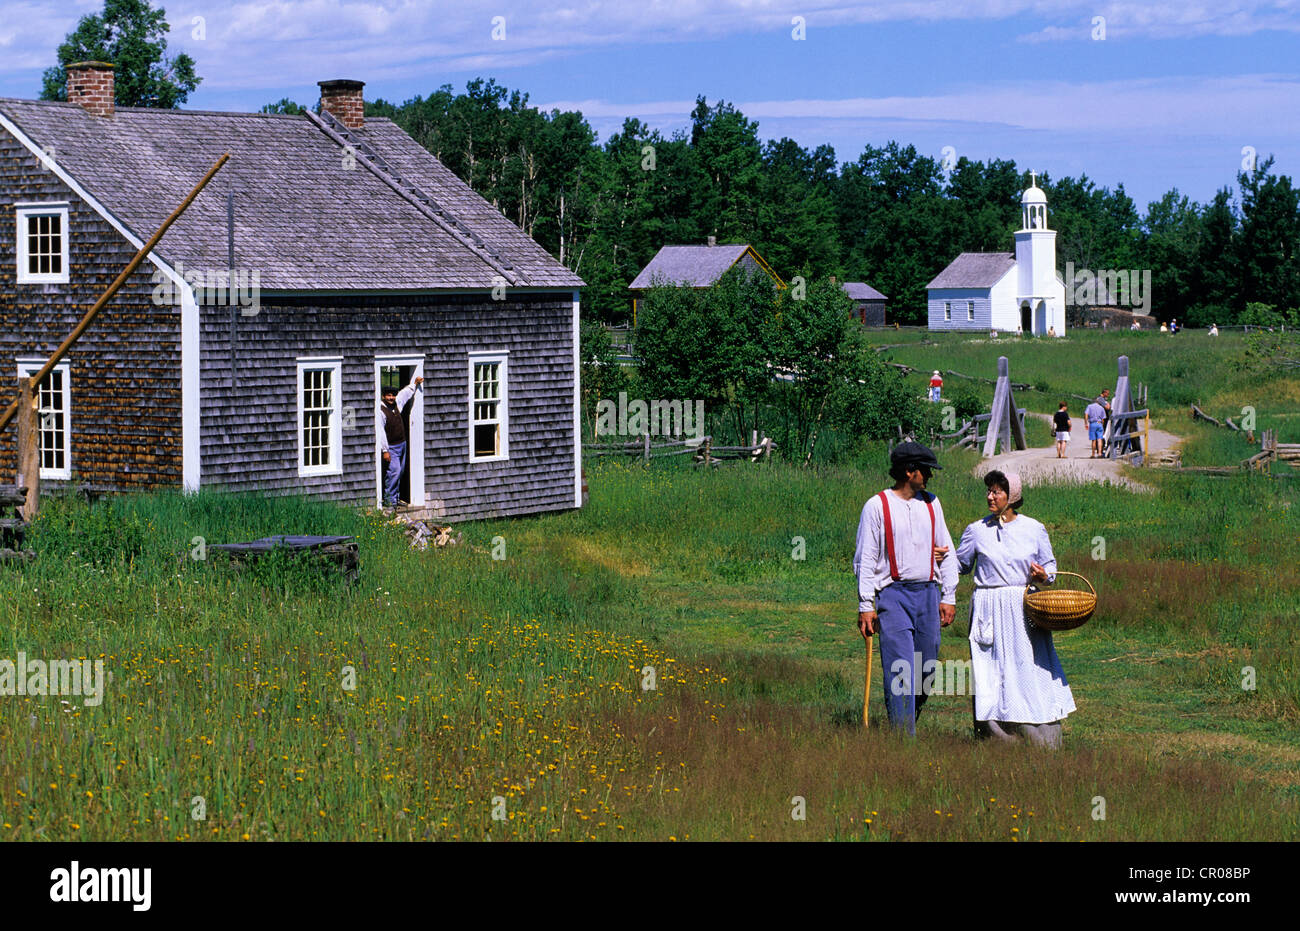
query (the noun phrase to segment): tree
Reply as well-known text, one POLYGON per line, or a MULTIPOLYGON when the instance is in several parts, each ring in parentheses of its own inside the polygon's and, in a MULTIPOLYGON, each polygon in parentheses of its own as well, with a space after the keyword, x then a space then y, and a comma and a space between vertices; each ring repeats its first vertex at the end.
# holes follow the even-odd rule
POLYGON ((698 164, 707 178, 707 184, 697 205, 699 226, 723 242, 729 241, 750 243, 758 240, 760 195, 759 188, 763 168, 762 147, 757 135, 758 123, 749 120, 731 104, 721 101, 711 108, 701 95, 692 114, 691 145, 696 154, 698 164))
POLYGON ((919 154, 915 147, 889 142, 883 149, 868 145, 856 162, 843 164, 836 187, 836 206, 844 255, 843 265, 847 279, 867 281, 890 297, 891 313, 903 323, 924 323, 926 310, 926 284, 956 253, 941 184, 943 175, 938 161, 919 154))
POLYGON ((804 268, 808 276, 829 274, 837 269, 839 249, 832 186, 835 157, 832 147, 822 146, 812 153, 801 147, 792 139, 784 138, 777 142, 768 142, 763 148, 763 169, 759 181, 758 217, 759 229, 755 244, 757 249, 783 278, 789 278, 794 269, 804 268))
POLYGON ((1274 175, 1271 171, 1274 160, 1271 156, 1257 164, 1253 171, 1239 173, 1238 180, 1241 196, 1241 217, 1236 253, 1240 279, 1238 300, 1290 307, 1300 304, 1300 191, 1294 188, 1289 177, 1274 175))
POLYGON ((738 435, 743 437, 748 426, 758 429, 759 404, 772 384, 767 364, 770 353, 765 339, 776 299, 771 279, 760 273, 749 274, 737 265, 710 288, 690 288, 664 283, 647 290, 637 324, 636 337, 641 382, 652 397, 705 401, 706 407, 727 408, 735 415, 738 435))
POLYGON ((599 323, 584 319, 580 325, 580 342, 582 407, 591 421, 591 436, 596 437, 597 406, 602 399, 615 400, 621 391, 627 390, 629 381, 618 361, 618 355, 607 330, 599 323))
POLYGON ((170 58, 166 56, 166 33, 170 30, 163 9, 153 10, 147 0, 105 0, 103 13, 85 15, 57 50, 59 64, 44 72, 41 100, 67 100, 67 65, 81 61, 104 61, 115 65, 115 104, 121 106, 173 109, 184 103, 202 80, 195 74, 193 58, 184 53, 170 58))
POLYGON ((1195 300, 1193 273, 1201 227, 1200 206, 1173 188, 1158 201, 1149 203, 1144 223, 1145 237, 1143 264, 1152 270, 1152 310, 1159 318, 1184 317, 1193 325, 1217 322, 1212 319, 1206 320, 1194 319, 1189 311, 1195 300))
POLYGON ((766 342, 770 349, 770 360, 777 371, 792 378, 793 382, 774 386, 773 397, 783 416, 783 430, 778 436, 778 446, 794 460, 803 461, 824 420, 829 399, 844 378, 841 354, 851 327, 859 328, 851 316, 853 302, 839 285, 826 279, 814 279, 810 270, 804 269, 803 276, 809 280, 803 292, 788 288, 779 293, 776 311, 768 321, 766 342))
POLYGON ((1244 308, 1244 301, 1239 304, 1239 279, 1228 258, 1235 254, 1238 231, 1238 219, 1232 204, 1230 190, 1226 187, 1219 190, 1210 204, 1202 211, 1192 279, 1192 291, 1196 300, 1189 312, 1188 317, 1198 323, 1232 319, 1244 308))
POLYGON ((307 112, 308 108, 302 106, 293 101, 288 98, 284 98, 274 103, 264 104, 258 112, 265 114, 301 115, 307 112))

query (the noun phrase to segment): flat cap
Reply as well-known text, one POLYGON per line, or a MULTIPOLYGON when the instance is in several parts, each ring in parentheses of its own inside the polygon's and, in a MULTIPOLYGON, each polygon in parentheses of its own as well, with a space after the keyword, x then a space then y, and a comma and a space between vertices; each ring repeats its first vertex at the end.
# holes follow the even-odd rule
POLYGON ((937 460, 932 450, 921 444, 912 441, 908 441, 895 446, 890 455, 891 465, 905 465, 924 466, 937 470, 942 469, 937 460))

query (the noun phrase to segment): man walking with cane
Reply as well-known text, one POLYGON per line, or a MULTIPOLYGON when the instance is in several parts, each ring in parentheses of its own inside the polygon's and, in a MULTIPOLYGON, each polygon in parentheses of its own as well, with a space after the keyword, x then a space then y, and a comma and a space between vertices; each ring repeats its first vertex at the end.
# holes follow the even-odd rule
POLYGON ((914 736, 916 720, 924 703, 937 665, 941 627, 949 626, 955 618, 956 562, 945 559, 953 545, 939 500, 925 488, 934 470, 941 469, 931 449, 914 442, 906 442, 893 449, 889 473, 895 485, 867 500, 861 514, 854 564, 859 590, 858 626, 870 652, 872 635, 879 634, 886 708, 890 724, 914 736))

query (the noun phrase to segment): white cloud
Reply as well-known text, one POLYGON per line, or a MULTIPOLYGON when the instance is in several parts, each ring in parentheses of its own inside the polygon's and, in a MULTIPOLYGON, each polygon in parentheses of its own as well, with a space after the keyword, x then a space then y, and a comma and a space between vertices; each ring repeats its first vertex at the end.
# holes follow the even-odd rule
MULTIPOLYGON (((1102 139, 1108 134, 1202 132, 1247 134, 1278 125, 1300 126, 1300 76, 1260 74, 1216 78, 1172 77, 1080 83, 1052 82, 982 84, 944 95, 737 101, 736 105, 748 118, 760 120, 886 120, 904 123, 947 123, 955 125, 1000 125, 1015 129, 1060 132, 1089 132, 1102 139)), ((545 101, 540 108, 579 109, 590 119, 610 119, 626 115, 675 121, 688 119, 694 100, 621 102, 599 99, 545 101)))

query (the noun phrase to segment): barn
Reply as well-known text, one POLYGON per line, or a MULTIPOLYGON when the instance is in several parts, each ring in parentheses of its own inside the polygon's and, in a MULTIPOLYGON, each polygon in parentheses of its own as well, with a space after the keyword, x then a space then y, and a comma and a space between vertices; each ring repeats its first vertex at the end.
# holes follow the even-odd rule
MULTIPOLYGON (((112 66, 91 62, 69 66, 68 103, 0 99, 0 367, 12 380, 41 366, 104 289, 223 152, 232 157, 40 388, 42 487, 84 482, 119 490, 167 487, 299 494, 358 504, 379 503, 381 457, 376 415, 381 388, 424 379, 404 413, 410 444, 400 497, 429 516, 455 520, 557 510, 581 506, 578 329, 581 282, 391 121, 365 117, 361 81, 321 81, 322 112, 296 116, 122 108, 114 106, 112 66)), ((0 456, 15 457, 14 430, 0 436, 0 456)))
POLYGON ((745 244, 718 244, 715 237, 709 236, 706 245, 664 245, 628 286, 633 295, 633 324, 645 291, 658 283, 696 288, 710 288, 731 268, 739 266, 749 274, 762 273, 770 277, 776 287, 783 288, 785 283, 751 245, 745 244))

